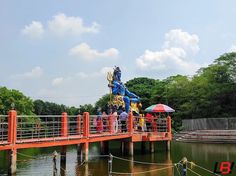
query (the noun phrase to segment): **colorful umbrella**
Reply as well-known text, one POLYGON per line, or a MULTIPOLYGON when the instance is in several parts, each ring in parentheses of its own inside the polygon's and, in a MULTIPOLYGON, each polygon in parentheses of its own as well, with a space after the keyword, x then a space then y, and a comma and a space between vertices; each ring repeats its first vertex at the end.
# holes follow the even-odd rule
POLYGON ((168 106, 163 104, 154 104, 156 105, 152 105, 145 109, 146 112, 174 112, 175 110, 168 106))

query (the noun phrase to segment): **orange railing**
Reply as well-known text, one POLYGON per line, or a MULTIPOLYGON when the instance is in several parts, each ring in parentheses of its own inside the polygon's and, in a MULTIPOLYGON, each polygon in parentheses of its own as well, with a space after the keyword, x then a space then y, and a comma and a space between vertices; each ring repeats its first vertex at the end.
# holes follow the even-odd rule
POLYGON ((96 137, 116 135, 121 135, 126 134, 132 136, 132 134, 145 133, 151 133, 155 134, 162 133, 166 133, 171 134, 171 121, 170 117, 157 119, 149 121, 145 118, 129 114, 127 121, 123 122, 119 119, 119 116, 107 115, 103 115, 99 116, 95 115, 90 115, 86 112, 82 115, 72 116, 68 116, 65 112, 60 115, 30 115, 25 116, 16 114, 18 113, 14 110, 10 110, 8 116, 4 115, 0 116, 0 145, 23 143, 31 142, 52 141, 76 139, 86 139, 92 137, 96 137))

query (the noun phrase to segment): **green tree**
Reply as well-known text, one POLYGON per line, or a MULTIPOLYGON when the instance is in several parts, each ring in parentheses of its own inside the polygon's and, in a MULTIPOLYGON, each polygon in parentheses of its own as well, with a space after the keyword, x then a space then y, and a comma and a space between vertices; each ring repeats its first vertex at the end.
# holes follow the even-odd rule
POLYGON ((109 112, 109 108, 108 105, 111 100, 112 98, 113 100, 113 95, 109 94, 107 94, 103 96, 95 103, 95 110, 98 110, 98 108, 101 108, 101 111, 105 111, 107 113, 109 112))
POLYGON ((152 98, 153 94, 154 88, 156 85, 158 81, 158 80, 148 78, 144 77, 139 77, 141 78, 135 78, 126 82, 125 84, 129 91, 134 93, 141 98, 141 102, 144 109, 145 108, 151 105, 150 99, 152 98))
POLYGON ((10 109, 12 109, 12 105, 16 109, 18 114, 23 114, 32 115, 33 113, 33 101, 28 97, 24 95, 24 94, 17 90, 12 89, 8 89, 5 87, 0 87, 0 114, 7 114, 10 109))

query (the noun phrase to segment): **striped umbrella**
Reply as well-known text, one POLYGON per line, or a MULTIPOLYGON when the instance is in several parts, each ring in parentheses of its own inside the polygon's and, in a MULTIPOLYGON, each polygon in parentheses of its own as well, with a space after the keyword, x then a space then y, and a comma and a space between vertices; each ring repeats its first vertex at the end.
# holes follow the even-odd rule
POLYGON ((154 104, 156 105, 152 105, 145 109, 146 112, 174 112, 175 110, 168 106, 163 104, 154 104))

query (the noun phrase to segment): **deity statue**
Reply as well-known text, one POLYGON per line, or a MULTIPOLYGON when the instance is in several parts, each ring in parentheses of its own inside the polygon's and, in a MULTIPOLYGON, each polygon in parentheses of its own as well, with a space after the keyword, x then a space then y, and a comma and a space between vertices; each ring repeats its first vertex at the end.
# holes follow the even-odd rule
POLYGON ((107 78, 109 82, 108 87, 112 88, 111 89, 112 94, 115 95, 114 99, 112 103, 113 105, 120 106, 124 107, 126 112, 133 111, 137 113, 138 115, 139 111, 139 107, 141 106, 140 99, 138 96, 128 90, 125 86, 121 81, 121 71, 119 67, 115 67, 115 68, 112 74, 112 72, 108 72, 107 78))

